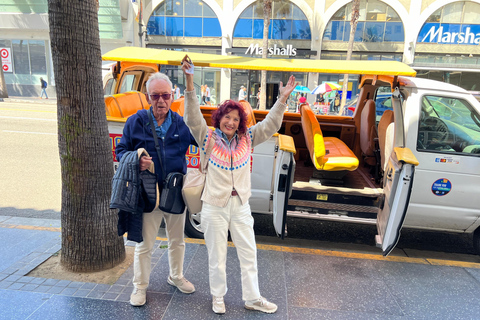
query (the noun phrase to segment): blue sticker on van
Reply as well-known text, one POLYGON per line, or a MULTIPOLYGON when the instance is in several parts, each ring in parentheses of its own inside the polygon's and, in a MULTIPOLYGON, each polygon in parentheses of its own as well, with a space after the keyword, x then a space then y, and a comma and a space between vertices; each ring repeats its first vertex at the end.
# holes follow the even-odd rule
POLYGON ((447 179, 439 179, 433 183, 432 186, 432 193, 435 195, 439 196, 443 196, 447 194, 451 191, 452 186, 451 182, 447 179))

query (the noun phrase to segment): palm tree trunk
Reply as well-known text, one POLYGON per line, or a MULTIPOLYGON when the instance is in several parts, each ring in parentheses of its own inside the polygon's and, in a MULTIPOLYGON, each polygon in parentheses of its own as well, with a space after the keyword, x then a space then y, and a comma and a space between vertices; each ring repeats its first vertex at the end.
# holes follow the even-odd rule
MULTIPOLYGON (((354 38, 359 16, 359 10, 360 0, 353 0, 352 5, 352 12, 350 24, 351 26, 346 60, 351 60, 352 52, 353 50, 354 38)), ((339 113, 339 115, 342 115, 344 111, 344 107, 346 103, 346 100, 348 88, 348 83, 349 75, 345 73, 343 83, 341 103, 339 113)))
POLYGON ((57 95, 58 134, 62 184, 62 204, 61 213, 62 235, 62 249, 61 262, 64 267, 74 272, 95 271, 111 268, 123 261, 125 257, 123 238, 118 236, 116 231, 117 215, 115 211, 109 209, 113 171, 113 162, 104 105, 101 72, 101 54, 96 0, 48 0, 50 35, 57 95))
MULTIPOLYGON (((270 22, 271 13, 272 9, 272 0, 263 0, 264 27, 263 34, 262 58, 267 58, 268 50, 268 34, 270 22)), ((267 85, 266 84, 267 74, 267 70, 261 70, 261 84, 260 99, 260 103, 259 110, 266 110, 267 85)))

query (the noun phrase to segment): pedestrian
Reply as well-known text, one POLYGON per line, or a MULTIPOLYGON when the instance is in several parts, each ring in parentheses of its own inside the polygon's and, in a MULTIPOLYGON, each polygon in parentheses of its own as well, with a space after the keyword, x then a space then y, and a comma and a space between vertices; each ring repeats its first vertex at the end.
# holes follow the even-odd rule
POLYGON ((201 104, 204 105, 206 104, 205 99, 205 85, 201 85, 201 104))
POLYGON ((207 105, 211 105, 210 100, 211 95, 210 93, 210 89, 206 83, 205 86, 205 100, 207 105))
MULTIPOLYGON (((159 161, 153 135, 156 134, 162 143, 159 144, 165 176, 172 172, 181 172, 185 175, 187 167, 185 156, 190 144, 196 144, 194 139, 181 116, 170 110, 173 99, 172 92, 172 84, 169 78, 164 74, 158 72, 151 75, 146 84, 146 100, 152 107, 148 110, 141 110, 127 119, 120 142, 116 148, 116 155, 119 162, 125 152, 145 148, 151 157, 142 156, 139 161, 139 167, 141 171, 146 170, 153 161, 159 183, 162 184, 162 167, 159 161), (149 112, 153 117, 155 132, 152 132, 149 119, 149 112)), ((183 276, 183 267, 185 248, 184 236, 185 214, 172 214, 164 212, 157 208, 150 213, 143 213, 142 236, 144 241, 136 244, 134 256, 134 262, 133 291, 130 297, 130 304, 134 306, 143 306, 146 302, 146 293, 150 278, 152 258, 152 252, 159 228, 163 218, 165 220, 166 232, 168 239, 168 250, 169 272, 167 283, 178 288, 183 293, 193 293, 195 289, 194 285, 183 276)))
POLYGON ((340 101, 341 98, 339 92, 337 91, 335 95, 334 102, 334 112, 338 112, 339 111, 340 101))
POLYGON ((40 98, 41 100, 44 94, 45 96, 45 98, 48 99, 48 95, 47 94, 46 89, 48 85, 46 81, 41 77, 40 76, 41 88, 42 89, 40 98))
POLYGON ((242 85, 239 91, 238 97, 239 101, 241 100, 245 100, 246 94, 246 88, 242 85))
POLYGON ((269 313, 276 313, 277 305, 260 296, 257 266, 257 252, 249 199, 251 195, 251 182, 250 163, 252 148, 268 139, 281 128, 286 99, 295 87, 295 77, 291 76, 285 88, 280 81, 279 90, 279 98, 262 122, 247 129, 247 116, 242 106, 235 100, 225 100, 211 116, 213 129, 208 127, 195 97, 193 75, 186 72, 190 66, 188 62, 188 56, 184 56, 182 68, 186 76, 185 105, 185 121, 202 151, 200 157, 204 157, 210 143, 214 143, 209 159, 200 159, 208 162, 205 187, 202 196, 202 227, 208 252, 210 292, 212 296, 212 310, 219 315, 225 313, 224 296, 227 292, 226 269, 228 230, 235 245, 240 263, 242 287, 242 298, 245 302, 245 308, 269 313))
POLYGON ((174 88, 175 98, 174 98, 175 100, 179 99, 181 95, 180 93, 180 89, 175 83, 174 88))

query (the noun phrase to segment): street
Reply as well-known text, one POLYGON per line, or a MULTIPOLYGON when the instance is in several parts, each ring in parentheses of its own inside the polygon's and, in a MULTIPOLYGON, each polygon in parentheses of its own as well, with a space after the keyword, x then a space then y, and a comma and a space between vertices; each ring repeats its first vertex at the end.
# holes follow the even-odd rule
MULTIPOLYGON (((55 101, 33 100, 29 102, 0 102, 0 216, 6 216, 30 218, 59 220, 61 207, 61 180, 57 138, 56 107, 55 101)), ((376 232, 375 227, 314 220, 287 218, 288 237, 284 240, 276 238, 270 216, 255 214, 255 230, 259 244, 271 244, 330 250, 350 251, 380 254, 380 250, 375 247, 374 239, 376 232)), ((480 262, 480 257, 474 255, 472 241, 469 235, 409 230, 403 230, 399 244, 392 254, 409 257, 433 258, 472 262, 480 262)))

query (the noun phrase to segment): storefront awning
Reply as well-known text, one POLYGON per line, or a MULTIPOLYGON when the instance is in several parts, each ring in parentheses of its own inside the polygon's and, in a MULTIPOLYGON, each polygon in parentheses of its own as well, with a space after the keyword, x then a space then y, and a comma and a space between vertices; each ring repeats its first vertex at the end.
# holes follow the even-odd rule
POLYGON ((268 59, 222 55, 208 54, 155 49, 134 47, 122 47, 110 51, 103 55, 103 60, 116 61, 126 61, 144 63, 150 63, 172 65, 180 65, 185 54, 188 54, 195 66, 200 67, 210 67, 255 70, 261 70, 291 72, 303 72, 345 74, 365 74, 380 75, 403 76, 416 76, 416 71, 407 65, 397 61, 329 60, 293 59, 268 59))

